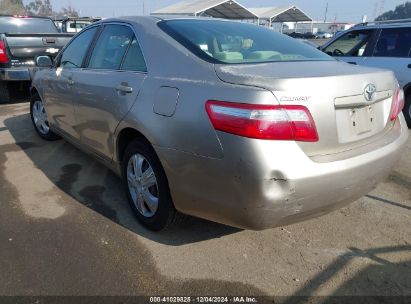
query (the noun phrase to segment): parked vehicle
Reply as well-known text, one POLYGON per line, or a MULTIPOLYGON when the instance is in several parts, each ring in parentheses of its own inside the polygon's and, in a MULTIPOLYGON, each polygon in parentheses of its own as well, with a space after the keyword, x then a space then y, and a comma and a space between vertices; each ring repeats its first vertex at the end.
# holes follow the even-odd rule
POLYGON ((0 16, 0 102, 10 102, 10 91, 9 86, 10 82, 29 82, 31 79, 29 68, 34 67, 36 56, 43 55, 56 56, 59 51, 72 37, 72 35, 60 34, 51 19, 47 18, 12 16, 0 16))
POLYGON ((315 34, 315 39, 329 39, 333 37, 333 34, 325 32, 319 32, 315 34))
POLYGON ((53 19, 54 22, 59 31, 65 33, 77 33, 89 25, 102 19, 98 17, 66 17, 64 18, 57 18, 53 19))
POLYGON ((32 82, 31 117, 36 131, 45 140, 54 140, 63 137, 104 163, 122 177, 130 203, 139 221, 149 229, 160 230, 169 226, 182 213, 242 228, 261 229, 289 224, 324 214, 346 205, 367 193, 388 175, 401 155, 408 136, 404 118, 402 114, 403 93, 391 71, 356 67, 337 61, 316 49, 268 29, 245 23, 203 18, 162 18, 148 16, 105 20, 92 25, 77 35, 58 56, 53 65, 49 57, 38 57, 39 66, 50 68, 38 72, 32 82))
POLYGON ((309 32, 305 33, 301 33, 293 32, 287 35, 293 38, 300 39, 315 39, 315 35, 309 32))
POLYGON ((408 21, 390 21, 360 24, 347 31, 342 35, 330 41, 320 48, 325 52, 339 59, 355 65, 361 65, 389 69, 394 72, 401 86, 405 92, 406 100, 404 110, 404 114, 409 127, 411 128, 411 19, 408 21))

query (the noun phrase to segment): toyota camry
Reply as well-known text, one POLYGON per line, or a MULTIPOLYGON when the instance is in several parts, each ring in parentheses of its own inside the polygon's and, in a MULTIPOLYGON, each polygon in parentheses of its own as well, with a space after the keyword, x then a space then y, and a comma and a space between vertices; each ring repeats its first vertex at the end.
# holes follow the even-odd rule
POLYGON ((42 68, 36 73, 31 90, 31 116, 35 130, 44 140, 66 139, 108 166, 123 179, 129 201, 139 221, 147 228, 158 231, 170 227, 183 213, 236 227, 258 230, 290 224, 325 214, 350 203, 366 194, 388 176, 401 154, 408 132, 403 115, 404 95, 392 72, 350 65, 336 60, 315 49, 269 29, 252 24, 205 18, 145 16, 108 19, 91 25, 75 36, 53 61, 47 57, 37 57, 37 65, 42 68))

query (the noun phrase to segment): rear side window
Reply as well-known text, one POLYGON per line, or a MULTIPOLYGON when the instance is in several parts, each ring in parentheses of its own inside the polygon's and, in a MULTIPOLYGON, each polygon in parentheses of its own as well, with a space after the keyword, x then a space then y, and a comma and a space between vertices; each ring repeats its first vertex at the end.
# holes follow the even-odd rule
POLYGON ((124 70, 128 71, 147 72, 147 69, 143 54, 140 46, 135 36, 134 36, 131 43, 126 55, 121 69, 124 70))
POLYGON ((63 52, 60 62, 60 67, 73 68, 80 68, 84 60, 86 54, 97 30, 97 27, 93 27, 87 30, 86 30, 74 39, 63 52))
POLYGON ((132 40, 134 35, 132 30, 128 26, 118 25, 107 25, 104 29, 97 42, 94 48, 88 67, 95 69, 102 69, 119 70, 121 63, 126 52, 132 40))
POLYGON ((365 51, 367 47, 371 40, 372 34, 375 32, 372 30, 361 30, 359 31, 353 31, 346 34, 342 36, 325 48, 324 47, 323 51, 332 56, 345 56, 360 57, 365 55, 365 51))
POLYGON ((383 29, 382 31, 374 52, 374 56, 379 57, 410 57, 411 41, 411 28, 393 28, 391 29, 383 29))
POLYGON ((266 28, 251 24, 237 22, 214 20, 194 20, 175 20, 163 21, 159 23, 159 27, 176 40, 192 52, 199 57, 212 63, 229 64, 234 64, 291 61, 298 61, 333 60, 332 58, 312 47, 301 43, 294 39, 278 33, 266 28))

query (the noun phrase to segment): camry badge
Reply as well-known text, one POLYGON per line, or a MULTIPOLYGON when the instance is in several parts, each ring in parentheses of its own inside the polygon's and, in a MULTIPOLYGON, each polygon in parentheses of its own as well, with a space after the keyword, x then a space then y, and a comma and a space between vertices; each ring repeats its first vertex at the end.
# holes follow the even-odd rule
POLYGON ((370 102, 374 100, 377 91, 376 86, 373 84, 368 84, 365 89, 364 95, 366 100, 370 102))

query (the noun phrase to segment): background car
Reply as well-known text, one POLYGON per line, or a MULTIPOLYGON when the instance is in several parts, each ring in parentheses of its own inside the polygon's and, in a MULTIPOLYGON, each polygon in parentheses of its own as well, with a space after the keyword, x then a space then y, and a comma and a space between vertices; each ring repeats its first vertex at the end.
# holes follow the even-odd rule
POLYGON ((402 88, 404 89, 406 98, 404 110, 404 114, 409 127, 411 128, 411 20, 408 22, 401 21, 397 22, 368 23, 358 25, 325 44, 321 49, 328 54, 346 62, 356 65, 362 65, 393 70, 402 88))
POLYGON ((21 16, 10 16, 4 15, 0 17, 0 103, 9 103, 11 100, 11 93, 18 90, 16 88, 25 88, 27 94, 30 81, 32 76, 30 72, 31 68, 35 67, 35 57, 42 55, 48 55, 54 58, 72 37, 72 35, 59 33, 52 20, 48 18, 21 16), (16 85, 11 89, 12 85, 16 85))
POLYGON ((408 134, 402 114, 403 93, 391 71, 355 67, 338 61, 312 47, 268 29, 250 24, 205 18, 163 18, 148 16, 105 20, 91 25, 78 34, 57 57, 53 66, 49 57, 39 57, 36 62, 44 68, 34 76, 30 109, 32 122, 37 134, 47 140, 56 140, 61 136, 95 157, 121 176, 126 187, 129 201, 139 221, 146 227, 153 230, 165 229, 177 220, 182 213, 237 227, 257 230, 286 225, 325 214, 348 204, 367 193, 389 174, 402 153, 408 134))
POLYGON ((288 36, 299 39, 315 39, 315 35, 309 32, 305 33, 301 33, 293 32, 289 34, 288 35, 288 36))
POLYGON ((315 35, 315 39, 329 39, 333 37, 333 34, 332 33, 322 32, 317 32, 315 35))

